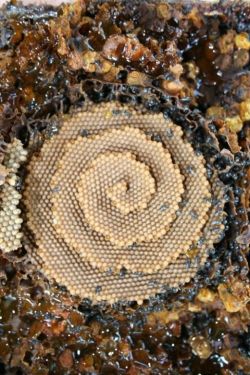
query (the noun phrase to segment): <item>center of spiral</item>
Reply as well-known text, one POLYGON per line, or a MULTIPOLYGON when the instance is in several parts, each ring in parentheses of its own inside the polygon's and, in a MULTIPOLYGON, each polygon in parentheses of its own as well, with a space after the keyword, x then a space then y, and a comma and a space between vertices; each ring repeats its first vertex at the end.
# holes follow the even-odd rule
MULTIPOLYGON (((134 243, 147 242, 162 237, 166 232, 173 219, 183 192, 182 178, 177 166, 174 166, 167 150, 161 145, 146 138, 144 134, 137 129, 127 128, 105 133, 101 136, 90 140, 92 146, 99 150, 83 170, 79 177, 78 188, 78 200, 88 226, 115 246, 122 247, 127 247, 134 243), (160 214, 160 208, 165 203, 170 209, 160 214)), ((88 142, 85 141, 85 151, 88 142)))
MULTIPOLYGON (((151 175, 147 165, 136 160, 134 155, 130 153, 118 153, 110 154, 110 153, 99 156, 85 173, 83 173, 82 178, 83 189, 87 192, 89 188, 85 185, 95 184, 98 180, 98 176, 105 174, 105 184, 102 184, 102 196, 110 199, 110 203, 115 208, 119 210, 122 214, 126 215, 134 211, 139 211, 145 209, 152 196, 155 192, 155 183, 154 179, 151 175)), ((85 214, 86 218, 94 214, 86 211, 85 209, 85 214)))

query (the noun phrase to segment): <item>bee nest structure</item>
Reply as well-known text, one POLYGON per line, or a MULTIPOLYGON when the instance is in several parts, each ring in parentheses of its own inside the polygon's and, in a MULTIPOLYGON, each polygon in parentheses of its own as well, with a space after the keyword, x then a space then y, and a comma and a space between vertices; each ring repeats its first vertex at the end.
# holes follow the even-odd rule
POLYGON ((63 118, 58 134, 44 144, 39 154, 32 157, 28 167, 24 196, 27 218, 26 239, 35 238, 35 246, 27 246, 31 257, 41 268, 47 276, 66 286, 72 293, 98 301, 135 300, 139 302, 162 291, 165 286, 176 287, 188 282, 205 262, 209 251, 220 236, 223 230, 224 189, 216 173, 208 180, 204 158, 197 155, 179 127, 164 118, 162 114, 153 114, 112 102, 108 104, 96 105, 86 104, 85 109, 63 118))

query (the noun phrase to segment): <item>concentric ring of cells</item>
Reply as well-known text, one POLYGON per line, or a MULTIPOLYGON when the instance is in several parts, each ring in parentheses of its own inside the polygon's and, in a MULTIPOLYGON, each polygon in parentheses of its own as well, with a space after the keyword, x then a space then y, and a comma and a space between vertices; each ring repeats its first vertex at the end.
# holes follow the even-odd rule
POLYGON ((39 154, 32 157, 28 167, 24 200, 26 208, 28 233, 26 243, 32 235, 36 246, 27 246, 29 253, 47 276, 66 286, 70 292, 95 301, 142 300, 162 291, 165 286, 176 287, 188 282, 205 262, 209 251, 223 231, 224 188, 215 174, 208 180, 203 157, 197 155, 185 138, 180 128, 164 118, 162 114, 153 114, 112 102, 100 105, 86 104, 84 109, 63 118, 58 134, 44 144, 39 154))

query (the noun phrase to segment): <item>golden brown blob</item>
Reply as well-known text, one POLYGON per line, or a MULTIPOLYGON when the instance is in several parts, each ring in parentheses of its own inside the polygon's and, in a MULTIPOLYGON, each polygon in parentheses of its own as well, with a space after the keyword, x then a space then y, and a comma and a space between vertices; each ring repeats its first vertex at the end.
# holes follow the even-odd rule
POLYGON ((66 285, 71 292, 96 301, 105 300, 112 302, 119 300, 137 300, 138 302, 163 290, 165 286, 176 287, 189 281, 206 260, 208 252, 223 231, 223 188, 216 175, 208 182, 203 157, 197 155, 191 146, 184 138, 180 128, 163 118, 162 114, 145 113, 141 110, 115 103, 98 105, 86 104, 85 109, 63 119, 59 133, 43 145, 39 156, 33 156, 29 165, 29 174, 26 182, 25 199, 28 221, 27 243, 31 232, 35 236, 36 248, 28 247, 31 256, 42 268, 48 277, 55 278, 57 282, 66 285), (194 247, 198 255, 193 259, 190 254, 194 247))

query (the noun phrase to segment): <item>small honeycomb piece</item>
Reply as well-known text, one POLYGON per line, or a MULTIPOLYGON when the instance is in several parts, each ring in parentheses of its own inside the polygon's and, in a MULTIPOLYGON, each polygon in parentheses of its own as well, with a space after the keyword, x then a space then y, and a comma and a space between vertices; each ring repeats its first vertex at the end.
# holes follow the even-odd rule
POLYGON ((5 253, 17 250, 21 245, 21 240, 22 234, 20 230, 22 225, 21 210, 17 207, 21 198, 21 194, 17 192, 16 188, 17 176, 17 172, 20 166, 20 164, 26 160, 27 151, 23 149, 22 143, 19 140, 15 139, 12 143, 8 144, 5 157, 3 163, 4 163, 3 167, 5 172, 5 180, 0 192, 1 203, 0 204, 0 249, 5 253))

